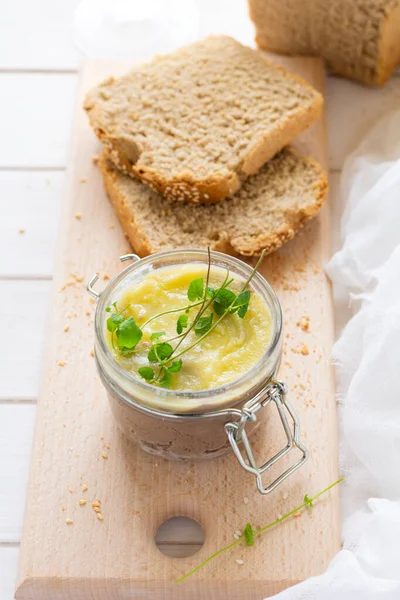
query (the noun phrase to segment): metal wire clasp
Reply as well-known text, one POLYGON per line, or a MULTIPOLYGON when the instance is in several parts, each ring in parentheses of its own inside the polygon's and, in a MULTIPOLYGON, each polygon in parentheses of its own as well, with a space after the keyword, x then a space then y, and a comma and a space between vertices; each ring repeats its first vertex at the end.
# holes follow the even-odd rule
POLYGON ((235 455, 242 467, 247 471, 255 475, 258 489, 261 494, 268 494, 273 490, 285 479, 302 465, 308 458, 308 452, 305 446, 299 441, 299 424, 297 416, 286 397, 287 390, 286 385, 282 382, 276 380, 269 383, 267 387, 246 404, 242 410, 239 421, 225 423, 225 430, 235 455), (271 402, 275 403, 287 438, 287 445, 260 467, 256 464, 246 431, 247 421, 257 421, 256 413, 262 408, 268 406, 271 402), (288 468, 268 486, 264 487, 261 476, 274 464, 289 452, 293 447, 297 447, 302 453, 302 457, 295 463, 288 468), (239 447, 239 442, 243 442, 244 455, 239 447), (289 415, 293 423, 291 428, 287 414, 289 415))
MULTIPOLYGON (((97 300, 100 298, 102 292, 100 293, 99 293, 94 289, 94 285, 98 279, 98 275, 96 273, 89 281, 87 284, 86 288, 88 292, 91 296, 97 300)), ((128 254, 120 256, 119 258, 121 262, 124 262, 128 260, 132 260, 132 261, 136 262, 140 260, 140 258, 138 255, 131 253, 133 254, 128 254)))

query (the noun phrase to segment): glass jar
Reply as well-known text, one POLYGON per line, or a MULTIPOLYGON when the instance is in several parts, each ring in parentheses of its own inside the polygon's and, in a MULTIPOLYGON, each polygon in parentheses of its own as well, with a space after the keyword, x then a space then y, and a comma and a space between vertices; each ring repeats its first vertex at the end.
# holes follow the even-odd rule
MULTIPOLYGON (((257 272, 251 281, 250 288, 267 303, 272 319, 272 337, 260 361, 243 376, 218 388, 191 392, 166 389, 149 384, 123 369, 115 360, 108 347, 105 334, 108 315, 105 309, 118 299, 126 288, 140 281, 153 271, 167 266, 187 264, 208 264, 208 251, 197 249, 183 249, 158 253, 142 259, 133 253, 120 257, 121 261, 130 260, 134 262, 113 278, 101 294, 93 288, 98 276, 93 277, 87 287, 90 294, 98 300, 95 316, 95 356, 98 373, 107 392, 113 414, 122 432, 144 450, 167 459, 182 460, 210 459, 221 455, 232 449, 243 468, 256 475, 258 488, 262 494, 269 492, 307 459, 307 451, 299 440, 298 421, 285 395, 286 391, 284 384, 275 380, 282 354, 282 317, 280 305, 275 293, 266 280, 257 272), (268 419, 267 405, 275 402, 287 439, 287 445, 261 467, 257 467, 249 442, 249 436, 268 419), (295 446, 301 450, 302 457, 267 487, 262 486, 262 473, 295 446)), ((250 274, 253 268, 240 260, 218 252, 211 252, 211 264, 225 269, 245 280, 250 274)))

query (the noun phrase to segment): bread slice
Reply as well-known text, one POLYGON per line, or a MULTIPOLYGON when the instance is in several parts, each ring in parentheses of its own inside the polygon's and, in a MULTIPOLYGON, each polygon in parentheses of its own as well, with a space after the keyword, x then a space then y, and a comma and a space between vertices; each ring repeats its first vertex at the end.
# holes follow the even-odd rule
POLYGON ((118 79, 110 78, 88 93, 84 104, 95 132, 109 150, 110 158, 118 168, 141 179, 171 199, 205 203, 219 201, 238 190, 247 176, 256 173, 264 163, 320 116, 323 101, 322 96, 304 81, 267 62, 259 53, 225 36, 211 36, 168 55, 159 57, 118 79))
POLYGON ((160 251, 183 247, 207 247, 234 255, 252 256, 258 255, 264 250, 271 252, 293 237, 306 221, 317 214, 327 193, 328 184, 326 174, 312 158, 300 156, 292 148, 285 148, 265 165, 258 173, 250 178, 235 195, 218 204, 189 204, 166 199, 139 181, 124 174, 116 168, 104 152, 101 158, 100 165, 106 189, 125 232, 136 252, 142 257, 160 251))
POLYGON ((256 41, 260 48, 280 53, 294 55, 313 55, 322 56, 335 74, 358 80, 369 85, 383 85, 400 62, 400 0, 314 0, 306 4, 291 0, 249 0, 250 14, 256 28, 256 41))

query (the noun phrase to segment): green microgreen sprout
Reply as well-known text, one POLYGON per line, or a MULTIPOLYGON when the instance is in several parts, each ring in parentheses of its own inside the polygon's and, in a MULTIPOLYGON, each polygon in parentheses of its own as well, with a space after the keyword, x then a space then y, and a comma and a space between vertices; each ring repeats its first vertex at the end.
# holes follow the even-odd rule
POLYGON ((165 332, 161 331, 159 332, 153 332, 150 337, 150 340, 153 341, 157 339, 158 339, 164 335, 165 335, 165 332))
POLYGON ((306 494, 304 497, 304 501, 311 509, 313 506, 313 499, 311 498, 306 494))
POLYGON ((107 307, 106 310, 111 315, 107 320, 107 329, 111 334, 111 340, 113 348, 116 351, 115 341, 114 334, 117 339, 118 349, 124 356, 133 352, 136 346, 141 339, 143 334, 141 330, 136 323, 133 317, 127 317, 124 314, 130 305, 126 305, 120 312, 118 309, 117 304, 115 301, 112 305, 114 312, 110 312, 112 311, 111 307, 107 307))
POLYGON ((125 306, 122 310, 118 310, 116 301, 105 310, 111 315, 107 320, 107 328, 110 333, 113 350, 124 356, 129 356, 146 346, 137 347, 143 336, 144 329, 153 321, 165 315, 177 313, 181 313, 176 322, 176 336, 165 340, 165 331, 153 332, 150 336, 150 348, 147 354, 147 359, 150 364, 139 368, 138 373, 146 382, 166 388, 170 388, 172 384, 172 376, 180 371, 183 363, 181 357, 198 344, 217 327, 226 316, 235 314, 243 320, 247 312, 251 297, 251 292, 248 287, 258 268, 264 256, 264 251, 238 295, 228 287, 233 282, 228 269, 220 287, 214 288, 210 286, 211 258, 211 253, 208 247, 208 263, 206 277, 200 277, 191 281, 188 287, 187 296, 190 303, 179 308, 164 311, 151 317, 140 326, 136 322, 133 316, 126 316, 125 312, 130 305, 125 306), (181 347, 190 334, 194 334, 193 340, 185 347, 181 347), (198 309, 192 319, 189 317, 193 308, 198 309))
POLYGON ((306 495, 304 498, 304 502, 281 517, 276 518, 275 520, 264 526, 258 529, 253 529, 250 523, 247 523, 242 536, 238 539, 224 547, 214 553, 193 569, 176 580, 175 583, 181 583, 192 575, 197 572, 207 564, 225 552, 239 545, 244 543, 248 546, 253 546, 256 537, 284 521, 308 507, 312 507, 315 500, 325 494, 343 481, 343 476, 336 481, 312 497, 306 495))
POLYGON ((246 543, 246 545, 250 546, 254 545, 255 531, 252 527, 250 523, 247 523, 243 532, 243 536, 246 543))
POLYGON ((204 281, 203 276, 199 278, 194 280, 190 283, 187 294, 189 301, 193 302, 198 299, 203 299, 204 291, 204 281))
POLYGON ((188 318, 189 318, 187 314, 182 314, 184 315, 180 315, 177 321, 177 325, 176 330, 178 335, 182 334, 184 327, 185 329, 188 325, 188 318))

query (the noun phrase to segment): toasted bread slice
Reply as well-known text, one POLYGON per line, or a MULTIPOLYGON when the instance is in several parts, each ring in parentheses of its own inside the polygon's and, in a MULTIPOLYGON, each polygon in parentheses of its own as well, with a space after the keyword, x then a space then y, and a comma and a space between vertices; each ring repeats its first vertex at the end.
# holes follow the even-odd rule
POLYGON ((110 78, 88 93, 84 104, 94 131, 109 151, 110 158, 118 168, 152 186, 167 198, 198 203, 217 202, 237 191, 249 175, 256 173, 262 165, 317 119, 321 112, 323 101, 322 96, 303 80, 270 63, 257 52, 225 36, 212 36, 181 49, 169 55, 159 57, 118 79, 110 78))
POLYGON ((166 199, 143 183, 124 174, 116 168, 105 152, 101 157, 100 165, 106 188, 124 230, 134 249, 140 256, 181 247, 208 247, 234 255, 257 256, 264 250, 271 252, 293 237, 305 222, 317 214, 326 196, 328 187, 326 174, 314 159, 301 156, 290 148, 285 148, 265 165, 257 174, 249 178, 237 193, 223 202, 215 204, 188 204, 166 199))

